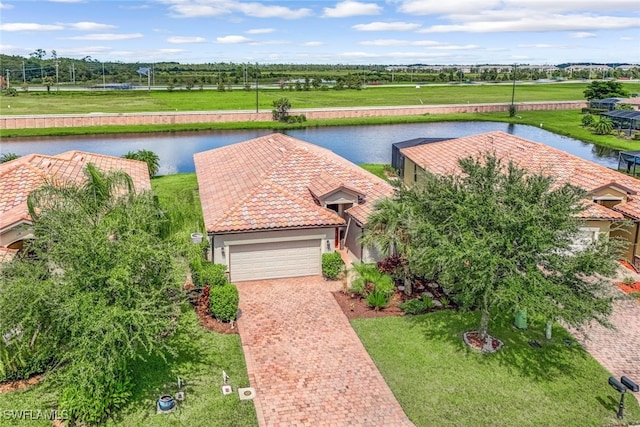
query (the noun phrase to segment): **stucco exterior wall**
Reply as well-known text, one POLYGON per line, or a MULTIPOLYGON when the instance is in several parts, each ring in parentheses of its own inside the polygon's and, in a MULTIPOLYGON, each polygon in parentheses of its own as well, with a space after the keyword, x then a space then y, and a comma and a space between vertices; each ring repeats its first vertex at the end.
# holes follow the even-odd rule
MULTIPOLYGON (((20 115, 6 115, 0 116, 0 129, 46 128, 129 125, 177 124, 194 123, 248 121, 272 121, 272 115, 271 111, 252 112, 248 111, 200 111, 198 112, 164 112, 142 113, 105 113, 71 114, 33 115, 26 116, 20 115)), ((499 112, 508 111, 509 104, 475 104, 429 105, 390 107, 366 107, 327 109, 300 109, 290 110, 290 114, 304 114, 309 119, 320 119, 391 116, 462 113, 491 112, 499 112)), ((561 102, 542 102, 520 103, 516 105, 519 111, 580 109, 588 105, 583 101, 563 101, 561 102)))

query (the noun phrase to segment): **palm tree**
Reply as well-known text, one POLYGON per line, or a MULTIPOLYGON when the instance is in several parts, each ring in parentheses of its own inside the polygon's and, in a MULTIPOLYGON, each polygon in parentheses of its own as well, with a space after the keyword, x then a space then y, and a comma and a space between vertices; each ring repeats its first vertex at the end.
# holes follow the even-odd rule
POLYGON ((594 132, 598 135, 607 135, 611 133, 613 129, 613 124, 612 120, 607 117, 599 116, 599 118, 593 126, 594 132))
POLYGON ((368 218, 367 228, 361 240, 362 244, 369 247, 373 246, 380 250, 383 254, 390 256, 396 254, 400 255, 403 260, 403 271, 405 292, 408 296, 412 294, 412 287, 409 263, 410 256, 409 233, 410 209, 407 203, 392 199, 384 199, 377 204, 375 209, 368 218))
POLYGON ((37 220, 44 207, 54 211, 56 206, 63 207, 75 206, 79 212, 83 212, 93 223, 98 223, 105 211, 123 199, 131 199, 135 193, 133 181, 129 175, 122 171, 101 172, 93 163, 88 163, 84 171, 87 179, 83 186, 79 187, 71 183, 61 185, 53 182, 47 184, 31 192, 27 200, 28 208, 32 219, 37 220))
POLYGON ((16 159, 20 157, 18 154, 14 153, 6 153, 1 155, 0 156, 0 163, 3 163, 11 161, 16 159))
POLYGON ((155 176, 159 169, 159 156, 151 150, 142 149, 135 152, 130 151, 121 157, 126 159, 142 161, 147 163, 150 178, 151 177, 155 176))

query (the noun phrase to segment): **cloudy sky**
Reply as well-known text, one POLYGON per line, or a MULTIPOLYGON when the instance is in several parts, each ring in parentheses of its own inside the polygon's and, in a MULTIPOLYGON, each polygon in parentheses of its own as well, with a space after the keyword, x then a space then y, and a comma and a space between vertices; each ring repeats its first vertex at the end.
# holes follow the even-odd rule
POLYGON ((387 64, 462 64, 507 63, 555 64, 565 62, 640 62, 640 2, 636 0, 388 0, 384 1, 276 0, 243 1, 239 0, 0 0, 0 53, 27 56, 36 49, 55 50, 59 56, 80 58, 88 56, 101 61, 147 62, 170 61, 203 63, 212 62, 387 64))

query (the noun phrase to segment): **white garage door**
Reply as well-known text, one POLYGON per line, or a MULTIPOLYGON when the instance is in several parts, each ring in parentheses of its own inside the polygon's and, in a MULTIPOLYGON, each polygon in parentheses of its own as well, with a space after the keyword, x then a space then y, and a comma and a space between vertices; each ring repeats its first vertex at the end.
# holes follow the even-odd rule
POLYGON ((230 245, 230 272, 232 281, 239 281, 317 275, 321 274, 321 240, 315 239, 311 240, 303 240, 241 245, 230 245))

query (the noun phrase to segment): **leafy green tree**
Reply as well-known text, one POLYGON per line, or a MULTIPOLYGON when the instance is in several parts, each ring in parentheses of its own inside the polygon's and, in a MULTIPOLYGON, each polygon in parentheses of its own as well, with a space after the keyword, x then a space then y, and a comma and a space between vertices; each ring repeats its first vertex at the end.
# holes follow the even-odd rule
POLYGON ((58 383, 60 409, 67 409, 75 420, 89 424, 98 423, 129 399, 133 382, 130 367, 133 360, 154 354, 164 356, 170 349, 166 339, 174 330, 179 313, 179 301, 175 298, 178 279, 175 249, 163 237, 165 219, 150 193, 135 194, 130 176, 120 172, 103 173, 89 163, 85 171, 88 181, 83 185, 71 184, 60 186, 49 184, 31 193, 28 200, 35 238, 28 243, 26 253, 31 254, 13 260, 0 270, 0 332, 20 328, 20 335, 15 338, 19 344, 50 355, 57 363, 52 378, 58 383))
POLYGON ((590 101, 592 100, 616 97, 625 98, 629 96, 629 94, 623 87, 622 83, 611 81, 592 81, 583 92, 586 99, 590 101))
POLYGON ((598 135, 606 135, 610 134, 613 130, 613 124, 612 120, 607 117, 603 116, 599 116, 597 121, 592 125, 594 133, 598 135))
POLYGON ((0 163, 3 163, 14 160, 20 157, 18 154, 10 152, 11 153, 5 153, 1 155, 0 156, 0 163))
POLYGON ((605 277, 615 272, 620 246, 616 241, 604 236, 580 251, 573 245, 581 223, 577 216, 584 208, 585 191, 571 185, 555 183, 552 178, 526 172, 511 164, 505 166, 495 157, 487 155, 481 160, 469 158, 459 160, 461 174, 442 176, 427 173, 419 183, 410 188, 400 188, 391 202, 378 205, 377 210, 389 209, 390 203, 406 205, 406 222, 407 242, 412 252, 406 252, 413 274, 435 279, 450 292, 461 308, 481 311, 479 334, 485 340, 491 317, 499 312, 517 312, 525 309, 529 316, 547 320, 560 320, 577 327, 592 319, 606 325, 612 302, 605 277))
POLYGON ((274 109, 272 111, 272 116, 274 121, 287 122, 289 116, 289 112, 291 105, 287 98, 280 98, 277 100, 273 101, 273 105, 274 109))
POLYGON ((50 89, 54 82, 52 78, 48 76, 47 76, 42 79, 42 84, 47 87, 47 92, 50 92, 50 89))
POLYGON ((143 149, 134 152, 130 151, 123 155, 122 154, 122 158, 141 161, 147 163, 150 178, 156 175, 159 169, 159 165, 160 161, 159 156, 154 152, 149 150, 143 149))

